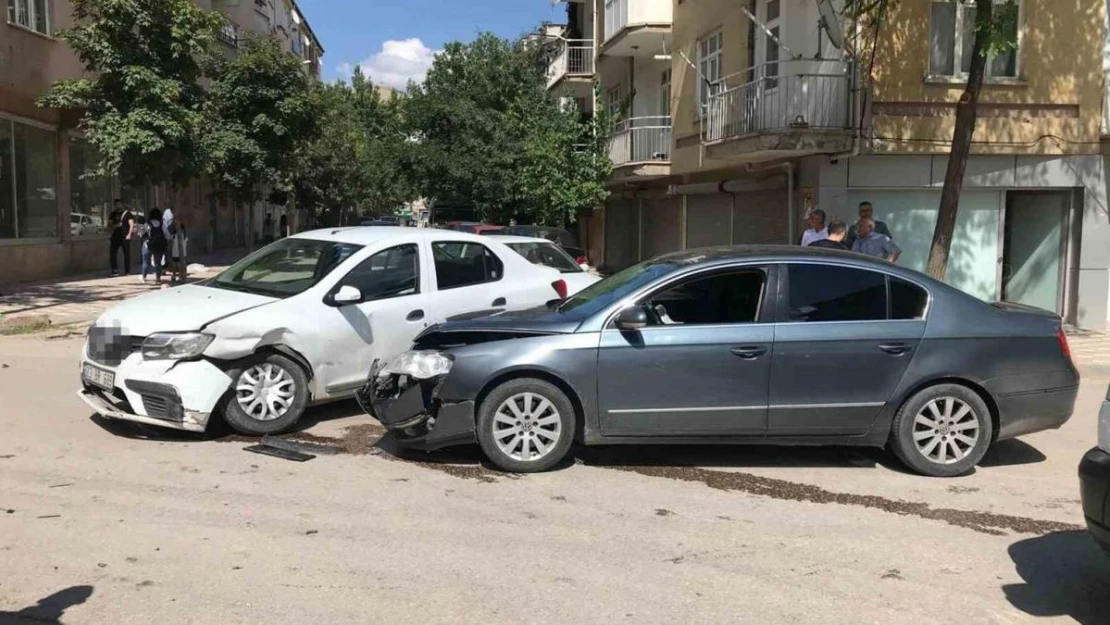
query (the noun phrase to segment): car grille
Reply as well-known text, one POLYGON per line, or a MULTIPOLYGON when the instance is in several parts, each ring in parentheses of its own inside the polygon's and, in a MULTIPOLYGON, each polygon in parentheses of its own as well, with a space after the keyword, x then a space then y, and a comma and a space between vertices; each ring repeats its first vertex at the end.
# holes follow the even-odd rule
POLYGON ((145 410, 148 416, 156 418, 170 418, 169 407, 166 398, 147 394, 141 395, 141 397, 145 410))
POLYGON ((89 329, 87 355, 92 361, 108 366, 117 366, 131 354, 140 350, 145 337, 122 334, 119 327, 109 326, 95 326, 89 329))

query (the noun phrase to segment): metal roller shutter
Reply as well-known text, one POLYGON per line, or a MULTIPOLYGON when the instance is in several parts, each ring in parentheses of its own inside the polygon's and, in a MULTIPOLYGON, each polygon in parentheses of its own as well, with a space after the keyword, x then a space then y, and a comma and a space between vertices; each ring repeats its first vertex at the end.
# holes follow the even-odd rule
POLYGON ((643 226, 641 259, 645 260, 666 253, 682 249, 682 239, 681 234, 682 222, 681 197, 669 197, 664 199, 646 199, 642 201, 642 220, 643 226))
POLYGON ((636 203, 619 199, 607 202, 604 210, 605 216, 604 234, 605 240, 604 269, 611 271, 620 270, 637 262, 638 247, 639 220, 636 208, 636 203))
POLYGON ((787 241, 789 229, 787 218, 787 209, 788 197, 785 189, 744 192, 735 195, 732 238, 734 244, 777 244, 794 243, 787 241))
POLYGON ((731 195, 721 194, 712 195, 690 195, 686 197, 686 224, 687 248, 692 248, 721 245, 729 245, 731 241, 733 200, 731 195))

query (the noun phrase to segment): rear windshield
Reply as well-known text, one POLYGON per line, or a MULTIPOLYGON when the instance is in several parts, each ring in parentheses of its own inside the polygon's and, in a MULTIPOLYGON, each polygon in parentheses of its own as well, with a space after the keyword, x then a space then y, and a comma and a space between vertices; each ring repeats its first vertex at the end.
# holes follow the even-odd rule
POLYGON ((553 243, 543 242, 522 242, 518 243, 509 243, 508 246, 526 259, 534 264, 555 268, 563 273, 581 273, 583 269, 565 251, 553 243))

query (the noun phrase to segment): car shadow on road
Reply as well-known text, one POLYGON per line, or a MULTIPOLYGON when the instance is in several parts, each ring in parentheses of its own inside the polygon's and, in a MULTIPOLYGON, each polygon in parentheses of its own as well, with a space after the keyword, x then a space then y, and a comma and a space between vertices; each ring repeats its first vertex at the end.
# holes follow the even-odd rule
POLYGON ((994 442, 978 465, 985 468, 1024 465, 1044 462, 1047 458, 1042 452, 1028 443, 1017 438, 994 442))
POLYGON ((1017 542, 1011 545, 1008 551, 1024 583, 1007 585, 1002 588, 1007 600, 1016 608, 1029 615, 1036 617, 1070 616, 1082 625, 1104 625, 1110 618, 1110 555, 1100 548, 1086 531, 1065 531, 1051 533, 1017 542))
POLYGON ((88 585, 81 585, 67 588, 52 594, 38 601, 35 605, 26 607, 16 612, 0 611, 0 625, 44 624, 62 624, 61 619, 67 609, 85 602, 93 593, 93 587, 88 585))
POLYGON ((886 458, 883 450, 857 447, 791 447, 764 445, 638 445, 634 446, 615 446, 579 447, 573 451, 579 461, 592 466, 691 466, 745 468, 858 468, 873 469, 881 465, 896 469, 897 461, 886 458))

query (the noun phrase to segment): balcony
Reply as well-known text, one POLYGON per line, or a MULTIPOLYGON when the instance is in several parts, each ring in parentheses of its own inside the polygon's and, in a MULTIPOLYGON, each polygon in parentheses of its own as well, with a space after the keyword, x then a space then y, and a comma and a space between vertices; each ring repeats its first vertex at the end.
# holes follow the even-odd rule
POLYGON ((551 89, 564 82, 573 82, 585 86, 588 90, 591 86, 595 68, 595 50, 593 41, 586 39, 563 39, 558 39, 554 57, 548 66, 547 87, 551 89))
POLYGON ((605 0, 604 13, 604 35, 602 53, 615 56, 649 56, 664 52, 662 44, 670 44, 670 36, 673 19, 673 9, 671 0, 605 0))
POLYGON ((619 121, 609 139, 609 153, 613 168, 612 181, 625 180, 629 178, 641 179, 670 175, 671 134, 671 118, 662 116, 629 118, 619 121))
POLYGON ((705 140, 708 158, 750 161, 848 151, 851 147, 854 118, 853 93, 854 66, 851 62, 825 60, 793 60, 759 65, 733 76, 738 80, 733 87, 731 77, 714 84, 709 95, 705 121, 705 140))
POLYGON ((220 41, 233 48, 237 48, 239 39, 238 26, 232 22, 227 22, 222 26, 220 31, 217 35, 220 41))

